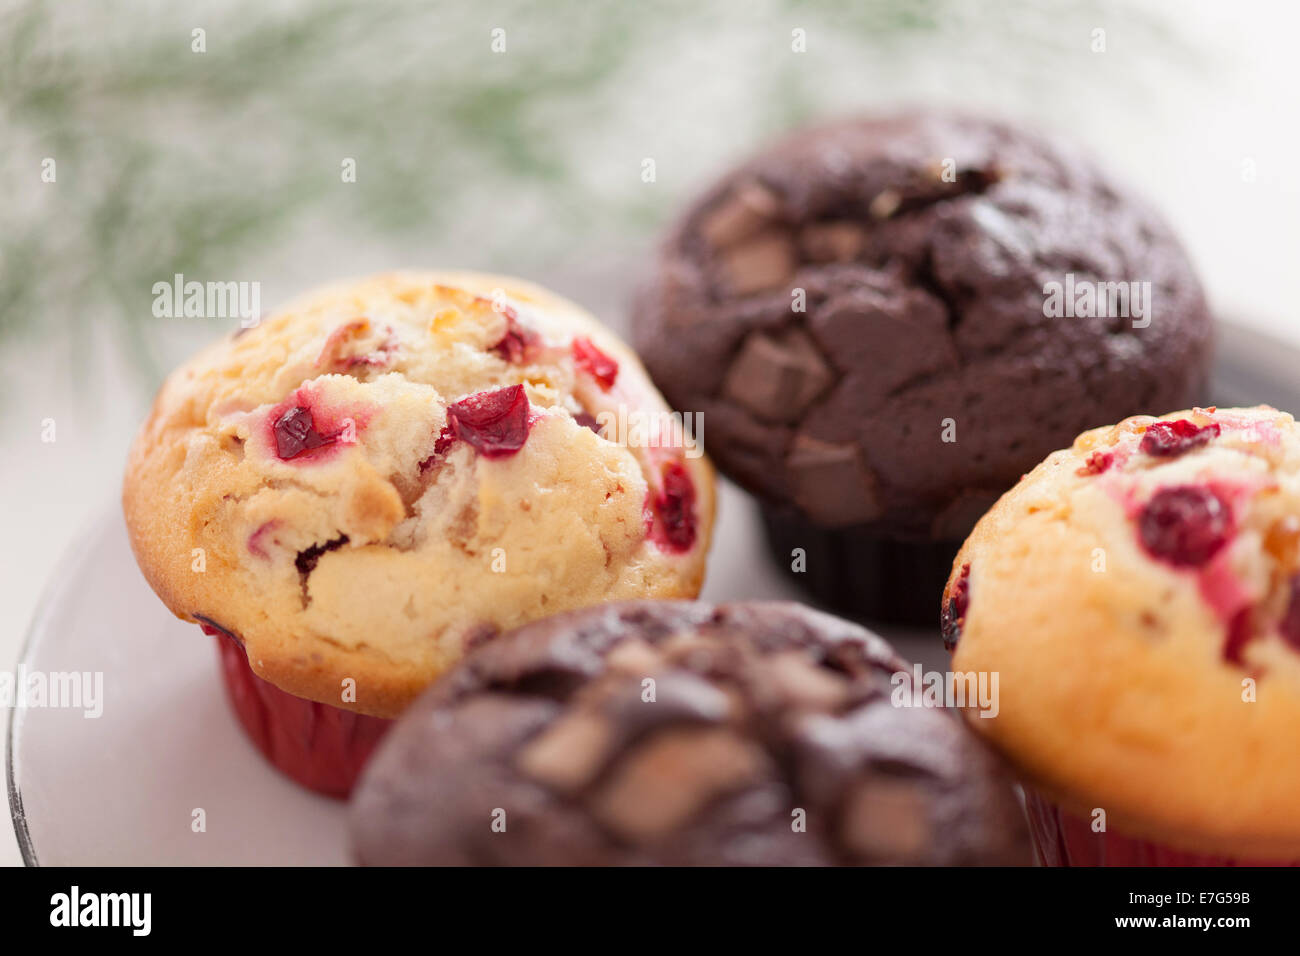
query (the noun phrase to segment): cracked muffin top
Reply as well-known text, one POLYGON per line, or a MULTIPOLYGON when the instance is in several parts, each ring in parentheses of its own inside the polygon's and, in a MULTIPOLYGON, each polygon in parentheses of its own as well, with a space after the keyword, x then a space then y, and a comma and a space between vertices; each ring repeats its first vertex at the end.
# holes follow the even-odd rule
POLYGON ((773 602, 722 604, 655 601, 588 608, 534 622, 475 650, 406 713, 372 760, 350 807, 353 847, 359 862, 382 865, 898 865, 1022 864, 1029 862, 1025 825, 1004 764, 948 711, 895 703, 912 672, 884 641, 861 627, 799 605, 773 602))
POLYGON ((1177 240, 1158 216, 1111 184, 1077 153, 1005 124, 967 117, 918 112, 894 117, 856 120, 800 131, 725 176, 690 207, 665 239, 652 282, 637 297, 636 343, 656 383, 677 408, 703 413, 709 424, 708 451, 719 467, 755 493, 825 528, 864 524, 898 537, 963 538, 981 512, 1046 454, 1069 443, 1081 430, 1150 409, 1202 402, 1212 327, 1200 286, 1177 240), (1087 317, 1086 288, 1105 282, 1122 316, 1087 317), (1061 316, 1044 314, 1050 283, 1062 285, 1061 316), (1121 310, 1119 283, 1151 283, 1121 310))
POLYGON ((208 623, 242 641, 254 672, 292 694, 376 716, 394 716, 473 642, 549 613, 627 597, 693 597, 701 586, 713 515, 712 470, 668 410, 631 350, 577 305, 519 279, 471 273, 397 273, 319 290, 201 352, 168 376, 130 452, 122 500, 133 549, 148 582, 178 617, 208 623), (345 679, 355 680, 355 701, 342 696, 345 679))
POLYGON ((1300 427, 1290 415, 1262 406, 1248 409, 1192 409, 1161 417, 1140 416, 1084 433, 1069 448, 1052 454, 1000 500, 980 522, 958 556, 943 602, 943 627, 955 670, 1000 673, 1000 711, 995 718, 968 720, 1065 807, 1085 817, 1101 807, 1115 830, 1192 851, 1281 860, 1300 857, 1300 772, 1294 735, 1300 723, 1300 427))

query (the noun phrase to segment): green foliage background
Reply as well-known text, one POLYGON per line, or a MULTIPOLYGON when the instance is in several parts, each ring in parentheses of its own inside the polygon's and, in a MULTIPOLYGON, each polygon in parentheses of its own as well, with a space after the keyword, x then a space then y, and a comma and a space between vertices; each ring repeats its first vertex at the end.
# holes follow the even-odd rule
POLYGON ((929 45, 968 57, 960 36, 972 23, 1024 52, 1023 64, 997 64, 1015 83, 1085 54, 1079 39, 1095 3, 1054 3, 1054 16, 1075 15, 1078 29, 1043 31, 1029 4, 907 0, 702 4, 696 0, 595 4, 578 0, 476 3, 370 2, 107 3, 78 0, 56 4, 23 2, 0 7, 0 166, 5 182, 0 217, 0 345, 11 348, 56 328, 67 335, 71 362, 104 325, 146 384, 172 359, 149 311, 151 285, 175 274, 250 279, 240 270, 302 230, 353 238, 409 239, 417 250, 444 240, 473 248, 476 263, 515 270, 577 254, 611 236, 649 237, 699 175, 670 177, 659 190, 631 189, 656 98, 681 61, 680 88, 661 95, 690 97, 693 77, 743 69, 745 101, 675 135, 702 143, 691 156, 712 165, 744 152, 765 136, 825 112, 903 92, 849 81, 830 87, 789 53, 790 25, 806 27, 816 43, 873 70, 929 45), (356 156, 362 189, 340 189, 339 162, 356 156), (491 54, 488 35, 495 25, 507 30, 508 55, 491 54), (57 159, 57 186, 39 182, 40 162, 46 156, 57 159), (191 52, 193 28, 206 30, 207 53, 191 52))

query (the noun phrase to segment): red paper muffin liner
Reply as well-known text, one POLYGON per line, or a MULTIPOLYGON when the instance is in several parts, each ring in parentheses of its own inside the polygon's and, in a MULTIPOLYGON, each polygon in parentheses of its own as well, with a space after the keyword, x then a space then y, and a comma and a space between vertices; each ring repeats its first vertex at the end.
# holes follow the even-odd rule
POLYGON ((1211 866, 1215 867, 1300 866, 1300 861, 1287 862, 1254 860, 1218 855, 1197 854, 1175 849, 1145 840, 1128 837, 1113 831, 1093 832, 1090 821, 1069 813, 1030 787, 1024 787, 1025 803, 1031 832, 1040 864, 1046 866, 1211 866))
POLYGON ((342 800, 349 795, 373 750, 394 721, 356 713, 291 695, 256 675, 250 667, 244 649, 232 637, 203 623, 202 630, 216 638, 221 670, 231 706, 247 735, 272 765, 304 787, 342 800))

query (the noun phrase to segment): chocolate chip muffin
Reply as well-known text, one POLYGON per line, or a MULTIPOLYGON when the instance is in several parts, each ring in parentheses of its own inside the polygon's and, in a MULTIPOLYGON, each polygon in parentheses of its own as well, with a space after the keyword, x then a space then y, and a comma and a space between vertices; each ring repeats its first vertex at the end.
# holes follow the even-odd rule
POLYGON ((133 549, 147 581, 173 612, 217 635, 232 699, 246 728, 275 764, 315 788, 345 794, 380 729, 373 721, 394 717, 473 643, 550 613, 618 599, 696 596, 702 582, 713 514, 712 469, 682 434, 671 429, 672 415, 631 350, 578 305, 520 279, 466 272, 401 272, 338 284, 306 295, 247 330, 212 344, 168 376, 130 452, 122 501, 133 549))
POLYGON ((361 863, 387 865, 647 865, 1021 864, 1028 861, 1027 832, 1011 784, 990 752, 945 711, 892 705, 912 675, 883 640, 855 625, 794 604, 750 603, 714 606, 687 602, 635 602, 589 609, 537 621, 477 649, 415 704, 382 745, 355 794, 350 816, 356 856, 361 863))
POLYGON ((1034 834, 1044 862, 1061 865, 1300 865, 1300 762, 1296 758, 1296 728, 1300 723, 1300 427, 1291 415, 1264 406, 1232 409, 1201 408, 1129 419, 1084 433, 1070 447, 1051 454, 982 518, 959 555, 943 605, 955 670, 999 672, 1000 710, 994 718, 967 721, 1011 760, 1024 778, 1034 834))
POLYGON ((703 416, 707 448, 722 470, 763 499, 772 544, 782 565, 800 567, 795 548, 807 558, 801 580, 821 599, 844 611, 890 620, 929 623, 956 547, 982 512, 1024 472, 1082 430, 1133 414, 1209 401, 1204 394, 1211 343, 1211 322, 1201 287, 1179 243, 1159 216, 1110 182, 1076 151, 998 121, 924 112, 843 122, 798 132, 726 175, 686 211, 664 241, 653 279, 635 303, 635 343, 670 403, 703 416))

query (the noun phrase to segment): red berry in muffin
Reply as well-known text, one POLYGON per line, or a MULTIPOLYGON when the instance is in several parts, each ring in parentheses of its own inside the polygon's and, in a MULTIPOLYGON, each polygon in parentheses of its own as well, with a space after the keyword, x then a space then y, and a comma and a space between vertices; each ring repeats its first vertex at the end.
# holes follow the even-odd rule
POLYGON ((587 337, 576 337, 573 341, 572 346, 575 362, 578 368, 590 375, 607 391, 615 382, 618 372, 618 363, 594 345, 587 337))
POLYGON ((681 462, 673 461, 664 466, 660 487, 649 492, 650 535, 663 550, 678 553, 689 550, 696 541, 695 490, 690 474, 681 462))
POLYGON ((464 440, 486 457, 499 457, 513 454, 521 449, 528 437, 530 406, 522 384, 469 396, 448 407, 447 415, 448 424, 444 433, 447 438, 464 440))
POLYGON ((957 577, 949 587, 947 597, 943 604, 940 623, 945 648, 952 650, 959 641, 970 598, 970 564, 964 562, 957 577))
POLYGON ((1178 486, 1159 490, 1142 510, 1138 524, 1141 541, 1151 555, 1174 565, 1193 567, 1202 565, 1227 543, 1233 527, 1231 508, 1212 489, 1193 486, 1178 486))
POLYGON ((1216 422, 1201 427, 1184 418, 1172 421, 1157 421, 1148 426, 1140 444, 1140 450, 1149 455, 1164 457, 1180 454, 1205 444, 1220 434, 1220 427, 1216 422))
POLYGON ((537 332, 521 322, 517 311, 512 307, 507 306, 499 310, 505 319, 506 327, 501 338, 491 349, 508 362, 517 364, 526 360, 530 353, 541 341, 537 332))

